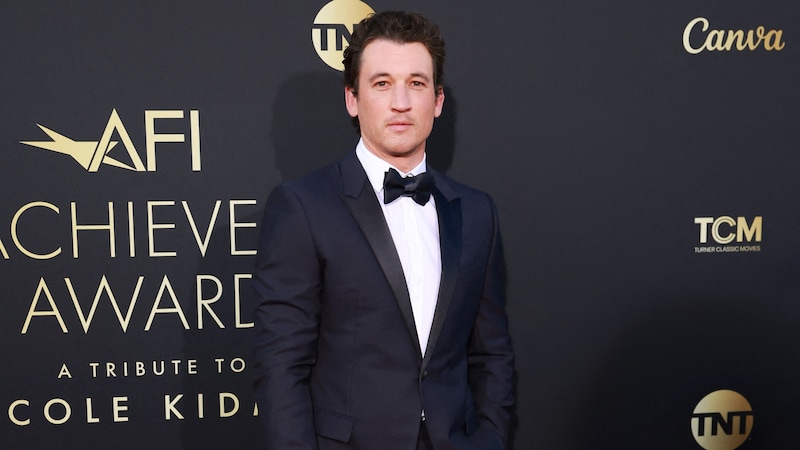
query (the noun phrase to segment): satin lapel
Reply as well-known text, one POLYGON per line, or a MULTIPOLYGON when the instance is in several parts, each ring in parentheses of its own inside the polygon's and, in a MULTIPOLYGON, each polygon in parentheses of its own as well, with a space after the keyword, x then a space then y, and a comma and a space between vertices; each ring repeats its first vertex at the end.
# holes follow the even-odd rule
POLYGON ((384 216, 373 189, 355 156, 353 154, 357 168, 353 167, 352 161, 344 160, 341 165, 345 186, 345 193, 341 197, 366 238, 380 265, 392 290, 419 355, 419 341, 416 329, 409 293, 399 257, 384 216), (360 190, 356 187, 360 183, 360 190))
POLYGON ((462 220, 460 198, 445 184, 437 177, 434 194, 439 224, 439 234, 442 263, 442 271, 438 297, 434 317, 422 367, 424 371, 434 351, 448 310, 451 304, 455 285, 458 275, 462 241, 462 220))

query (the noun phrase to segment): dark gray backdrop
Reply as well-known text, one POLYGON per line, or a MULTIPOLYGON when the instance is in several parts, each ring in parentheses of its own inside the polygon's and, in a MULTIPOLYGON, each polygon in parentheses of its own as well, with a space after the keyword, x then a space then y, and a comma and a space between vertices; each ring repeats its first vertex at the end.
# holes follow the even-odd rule
MULTIPOLYGON (((516 449, 697 448, 689 426, 696 402, 712 391, 731 388, 745 396, 753 407, 754 429, 743 449, 790 448, 795 440, 800 364, 796 355, 800 337, 798 211, 800 64, 797 26, 800 7, 789 1, 558 2, 554 1, 435 2, 370 0, 371 8, 418 10, 440 24, 448 44, 445 109, 428 147, 433 165, 493 195, 500 210, 509 270, 509 312, 518 361, 516 449), (784 49, 687 53, 681 40, 685 26, 696 17, 706 17, 714 30, 781 30, 784 49), (697 253, 701 245, 695 217, 762 217, 762 239, 753 252, 697 253)), ((4 411, 21 399, 12 415, 32 423, 16 426, 8 415, 1 422, 2 448, 211 448, 256 447, 249 372, 217 371, 216 359, 249 358, 249 328, 236 328, 235 276, 249 274, 253 256, 231 254, 230 205, 239 224, 256 222, 269 190, 282 181, 334 160, 352 149, 357 139, 343 105, 340 74, 321 63, 311 43, 311 24, 324 2, 6 2, 0 20, 2 59, 0 176, 0 260, 2 359, 0 398, 4 411), (185 143, 157 143, 157 171, 131 172, 104 164, 90 174, 68 156, 19 143, 48 140, 37 123, 77 141, 99 141, 114 108, 142 159, 146 160, 145 110, 183 110, 184 119, 160 119, 154 132, 185 135, 185 143), (64 278, 68 278, 86 315, 104 275, 124 315, 139 277, 145 277, 126 332, 104 293, 88 330, 84 332, 64 278), (215 276, 224 287, 213 308, 225 328, 219 328, 207 312, 199 330, 196 301, 197 274, 215 276), (79 231, 79 258, 72 257, 71 204, 75 205, 79 224, 107 223, 110 201, 115 219, 116 257, 110 257, 108 231, 79 231), (205 256, 200 253, 181 202, 186 201, 203 239, 217 200, 221 202, 205 256), (202 170, 191 171, 189 110, 199 111, 202 170), (167 362, 167 374, 119 375, 122 362, 167 362), (61 247, 60 255, 43 261, 27 257, 15 244, 11 226, 15 214, 33 201, 49 205, 29 208, 17 221, 16 237, 26 249, 43 255, 61 247), (54 426, 44 416, 46 402, 62 398, 72 409, 68 422, 54 426), (44 282, 69 331, 64 334, 55 316, 35 316, 21 333, 33 302, 39 312, 53 309, 38 287, 44 282), (155 222, 175 227, 152 230, 155 251, 176 251, 175 257, 149 257, 148 202, 155 222), (219 392, 237 397, 240 409, 233 417, 219 417, 219 392), (92 363, 115 363, 117 377, 91 376, 92 363), (186 330, 167 290, 159 297, 165 276, 188 323, 186 330), (112 398, 123 397, 125 422, 113 422, 112 398), (165 404, 183 394, 173 407, 186 417, 166 419, 165 404), (95 423, 87 423, 86 398, 91 399, 95 423), (129 223, 133 223, 135 256, 130 256, 129 223), (187 373, 186 360, 197 360, 196 374, 187 373), (154 303, 161 309, 145 332, 154 303), (73 377, 58 375, 65 364, 73 377), (170 360, 181 360, 176 374, 170 360)), ((256 228, 235 227, 237 251, 255 248, 256 228)), ((202 296, 214 296, 214 282, 204 281, 202 296)), ((246 307, 249 294, 245 277, 239 301, 246 307)), ((699 47, 704 36, 698 28, 691 41, 699 47)), ((54 406, 51 415, 64 417, 63 407, 54 406)), ((113 154, 127 158, 121 142, 113 154)))

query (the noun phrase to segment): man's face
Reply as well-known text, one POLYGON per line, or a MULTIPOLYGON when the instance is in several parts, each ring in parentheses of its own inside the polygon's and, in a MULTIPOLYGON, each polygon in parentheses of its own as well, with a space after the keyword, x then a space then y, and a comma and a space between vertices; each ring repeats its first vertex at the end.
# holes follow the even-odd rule
POLYGON ((361 66, 358 81, 358 96, 354 95, 351 88, 345 88, 345 100, 349 115, 359 118, 362 139, 367 148, 378 156, 396 165, 401 161, 413 162, 415 166, 421 160, 425 147, 425 142, 432 129, 434 119, 441 114, 444 97, 443 91, 437 92, 434 82, 432 57, 423 43, 398 43, 382 39, 378 39, 368 44, 361 54, 361 66))

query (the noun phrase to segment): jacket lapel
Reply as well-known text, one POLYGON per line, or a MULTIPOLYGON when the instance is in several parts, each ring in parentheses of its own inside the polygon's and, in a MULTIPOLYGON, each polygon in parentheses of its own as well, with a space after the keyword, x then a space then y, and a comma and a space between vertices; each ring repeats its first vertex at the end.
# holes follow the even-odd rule
POLYGON ((442 270, 438 297, 434 317, 422 366, 422 370, 424 371, 435 349, 446 315, 451 303, 455 285, 458 275, 461 254, 462 228, 462 219, 460 198, 457 193, 438 172, 433 172, 435 177, 435 188, 433 194, 436 204, 439 226, 439 234, 442 266, 442 270))
POLYGON ((410 298, 401 263, 389 229, 377 198, 357 157, 353 153, 341 161, 340 168, 344 186, 344 193, 341 198, 366 238, 380 265, 392 290, 419 355, 421 357, 420 347, 412 310, 410 298))

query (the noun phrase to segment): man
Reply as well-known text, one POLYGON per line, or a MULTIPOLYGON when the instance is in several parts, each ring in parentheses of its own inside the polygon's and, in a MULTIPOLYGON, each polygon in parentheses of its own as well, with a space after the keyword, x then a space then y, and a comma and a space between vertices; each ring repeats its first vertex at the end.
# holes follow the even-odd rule
POLYGON ((444 44, 437 27, 419 15, 386 11, 367 18, 358 25, 345 52, 345 104, 362 134, 355 153, 332 165, 276 188, 267 200, 253 282, 259 299, 255 314, 256 394, 268 449, 366 449, 370 450, 459 449, 503 449, 507 443, 512 406, 513 357, 505 313, 503 257, 495 206, 488 195, 465 186, 425 166, 425 144, 444 101, 442 78, 444 44))

